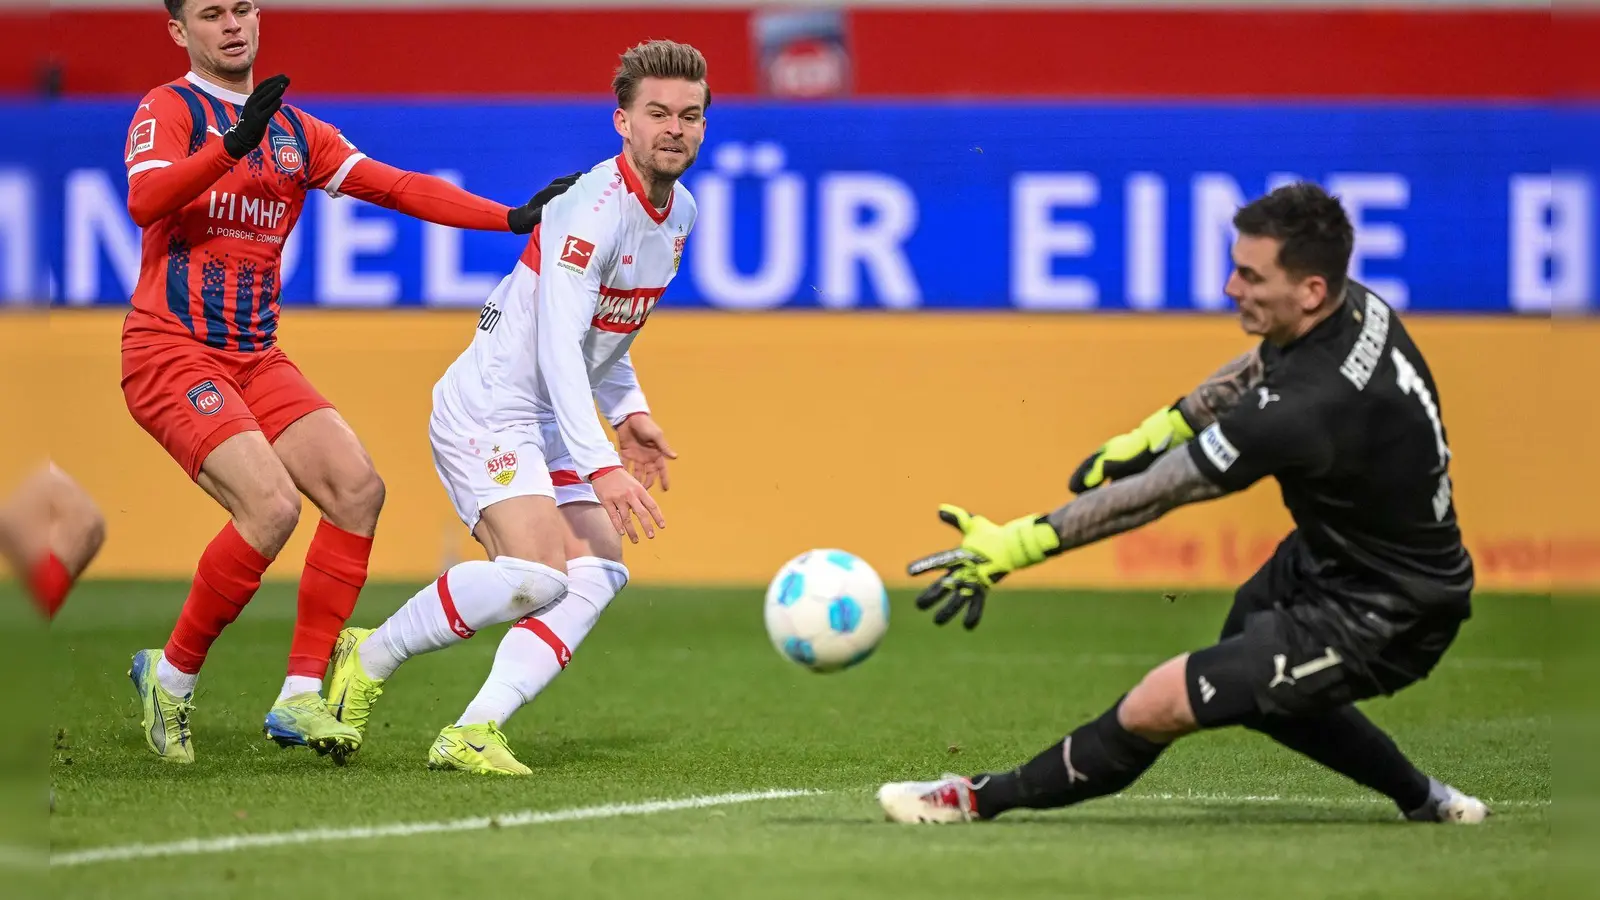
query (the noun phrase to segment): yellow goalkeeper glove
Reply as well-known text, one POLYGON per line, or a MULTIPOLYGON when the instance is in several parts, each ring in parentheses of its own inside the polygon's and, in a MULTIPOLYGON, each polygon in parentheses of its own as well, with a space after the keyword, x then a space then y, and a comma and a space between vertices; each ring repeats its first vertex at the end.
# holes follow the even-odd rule
POLYGON ((939 508, 939 519, 961 530, 963 537, 960 547, 920 558, 908 566, 909 575, 916 576, 942 567, 948 571, 917 598, 917 609, 926 610, 943 600, 948 600, 934 615, 935 625, 945 625, 965 606, 964 626, 970 630, 979 624, 988 590, 1012 571, 1038 563, 1060 551, 1060 540, 1054 529, 1043 516, 1024 516, 1001 525, 947 503, 939 508))
POLYGON ((1131 431, 1112 438, 1079 465, 1069 480, 1069 489, 1077 495, 1102 485, 1107 479, 1114 480, 1143 472, 1160 456, 1169 449, 1180 445, 1194 437, 1194 431, 1181 412, 1177 402, 1152 414, 1131 431))

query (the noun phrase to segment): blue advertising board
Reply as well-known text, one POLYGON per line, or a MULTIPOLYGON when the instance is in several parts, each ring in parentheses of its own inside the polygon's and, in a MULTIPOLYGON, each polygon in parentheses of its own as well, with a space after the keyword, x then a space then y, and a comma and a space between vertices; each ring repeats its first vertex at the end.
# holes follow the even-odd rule
MULTIPOLYGON (((1592 305, 1596 233, 1588 176, 1552 171, 1549 110, 1504 105, 1122 105, 1007 103, 726 102, 712 106, 706 145, 683 182, 696 196, 700 214, 679 275, 662 303, 677 307, 1088 310, 1223 310, 1232 214, 1241 203, 1289 179, 1313 179, 1342 196, 1358 230, 1353 271, 1398 306, 1435 311, 1540 313, 1592 305)), ((0 296, 13 302, 45 295, 64 305, 125 304, 137 274, 139 233, 125 212, 124 140, 136 101, 68 101, 0 107, 18 134, 49 135, 35 144, 11 141, 0 160, 0 296)), ((557 175, 588 167, 620 150, 608 103, 448 103, 296 98, 307 111, 336 125, 367 155, 397 166, 442 175, 481 195, 514 205, 557 175)), ((284 303, 366 307, 478 304, 516 259, 525 240, 508 234, 466 233, 421 223, 355 200, 315 193, 285 251, 284 303)), ((1600 144, 1600 117, 1580 114, 1563 124, 1580 146, 1600 144)))

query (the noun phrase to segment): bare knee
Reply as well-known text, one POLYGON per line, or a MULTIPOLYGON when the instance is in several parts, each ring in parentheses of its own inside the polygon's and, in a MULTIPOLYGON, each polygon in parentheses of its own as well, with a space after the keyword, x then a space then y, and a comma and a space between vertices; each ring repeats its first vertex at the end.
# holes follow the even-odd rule
POLYGON ((86 532, 103 528, 103 517, 98 506, 90 495, 74 481, 62 473, 56 483, 55 506, 58 516, 63 523, 70 523, 75 529, 86 532))
POLYGON ((371 464, 349 480, 333 486, 333 509, 325 511, 334 523, 350 531, 365 534, 369 534, 374 531, 386 498, 386 485, 371 464))
POLYGON ((363 456, 360 465, 345 465, 335 467, 310 483, 304 485, 307 494, 328 520, 341 529, 355 533, 369 536, 373 534, 386 497, 386 486, 369 460, 363 456))
POLYGON ((567 559, 576 559, 584 557, 593 557, 618 562, 622 561, 623 547, 621 537, 610 531, 591 533, 585 535, 569 534, 566 539, 565 553, 567 559))
POLYGON ((244 539, 269 559, 275 557, 292 535, 298 524, 301 511, 301 499, 285 472, 281 480, 276 479, 269 485, 258 491, 240 497, 234 513, 237 528, 244 539))
POLYGON ((565 575, 567 557, 562 550, 561 543, 547 539, 520 539, 516 537, 501 535, 486 529, 480 529, 476 535, 492 560, 504 557, 540 564, 565 575))
POLYGON ((623 547, 622 538, 611 524, 609 516, 598 504, 589 502, 573 502, 560 508, 567 524, 566 551, 568 559, 594 557, 619 562, 623 561, 623 547))
POLYGON ((15 539, 15 555, 32 556, 48 552, 54 554, 74 578, 78 577, 98 552, 105 538, 105 522, 99 507, 85 490, 63 471, 52 464, 36 474, 24 485, 12 514, 17 520, 12 526, 25 532, 15 539))
POLYGON ((372 536, 385 499, 385 487, 371 459, 348 424, 333 409, 321 409, 307 415, 288 427, 274 442, 271 447, 295 483, 334 526, 365 536, 372 536))
POLYGON ((255 549, 268 559, 275 558, 298 525, 302 502, 295 481, 259 431, 245 431, 228 438, 213 449, 202 464, 197 483, 230 513, 241 536, 255 549))
POLYGON ((80 575, 99 552, 105 539, 106 528, 104 519, 98 508, 85 494, 81 499, 63 511, 58 524, 53 550, 74 578, 80 575))
POLYGON ((1149 672, 1124 699, 1118 709, 1118 721, 1128 731, 1152 741, 1168 742, 1198 729, 1189 700, 1185 678, 1188 656, 1184 654, 1167 661, 1149 672))
POLYGON ((566 561, 560 554, 546 552, 529 555, 501 554, 503 556, 518 560, 537 563, 564 576, 567 574, 566 561))
POLYGON ((565 575, 566 567, 565 542, 571 537, 550 497, 528 496, 509 499, 484 508, 473 532, 474 536, 484 547, 491 559, 506 557, 541 564, 565 575))

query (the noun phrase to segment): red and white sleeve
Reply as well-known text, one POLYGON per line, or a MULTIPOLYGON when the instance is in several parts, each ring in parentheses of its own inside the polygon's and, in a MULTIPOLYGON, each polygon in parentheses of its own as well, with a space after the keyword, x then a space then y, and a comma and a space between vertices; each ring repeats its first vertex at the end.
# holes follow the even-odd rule
POLYGON ((129 184, 127 208, 136 226, 146 227, 187 205, 225 173, 237 161, 227 155, 222 141, 210 141, 191 156, 187 141, 195 126, 187 105, 168 87, 160 87, 144 96, 129 126, 125 150, 125 162, 129 184))
POLYGON ((583 344, 597 309, 602 276, 616 252, 616 223, 610 215, 593 213, 570 193, 558 198, 546 207, 540 238, 541 266, 537 291, 536 317, 538 322, 536 354, 540 373, 549 394, 561 435, 583 479, 590 480, 598 473, 621 466, 620 458, 595 415, 595 406, 583 344))

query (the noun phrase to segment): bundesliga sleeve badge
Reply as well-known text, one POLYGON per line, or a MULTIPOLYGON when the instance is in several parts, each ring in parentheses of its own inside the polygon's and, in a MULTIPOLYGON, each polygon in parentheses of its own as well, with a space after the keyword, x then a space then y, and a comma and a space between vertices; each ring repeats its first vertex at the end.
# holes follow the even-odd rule
POLYGON ((563 267, 580 274, 584 273, 593 257, 595 247, 593 243, 569 234, 564 240, 558 264, 563 267))
POLYGON ((129 134, 125 161, 130 162, 138 155, 153 149, 155 142, 156 120, 152 118, 140 122, 132 129, 129 134))

